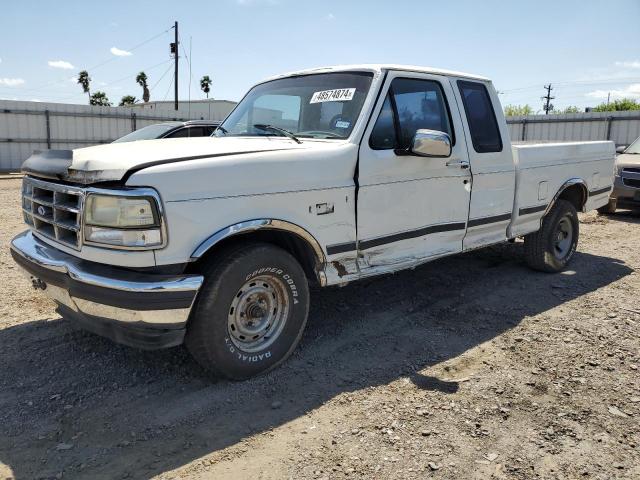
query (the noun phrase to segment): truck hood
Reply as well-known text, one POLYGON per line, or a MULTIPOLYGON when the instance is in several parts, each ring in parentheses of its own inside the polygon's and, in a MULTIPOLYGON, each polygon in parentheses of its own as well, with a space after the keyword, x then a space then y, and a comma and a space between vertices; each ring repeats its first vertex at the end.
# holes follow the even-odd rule
POLYGON ((127 174, 152 166, 183 161, 264 152, 313 148, 314 142, 306 142, 299 144, 290 139, 279 137, 202 137, 194 138, 162 139, 100 145, 72 150, 55 150, 37 151, 25 161, 22 167, 22 172, 43 177, 64 180, 86 184, 122 180, 127 174))
POLYGON ((621 168, 629 167, 636 168, 640 168, 640 154, 621 154, 616 157, 616 167, 621 168))

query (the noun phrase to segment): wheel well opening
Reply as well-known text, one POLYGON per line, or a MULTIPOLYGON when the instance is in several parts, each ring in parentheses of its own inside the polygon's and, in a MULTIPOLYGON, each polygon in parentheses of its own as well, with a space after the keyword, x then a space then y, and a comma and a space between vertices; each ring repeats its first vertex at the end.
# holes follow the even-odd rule
POLYGON ((194 272, 199 270, 199 265, 231 246, 241 243, 257 242, 268 243, 278 246, 292 255, 301 265, 309 281, 317 284, 319 281, 317 273, 319 267, 317 258, 313 248, 303 239, 294 233, 278 230, 265 229, 245 233, 241 233, 226 238, 217 243, 207 250, 204 255, 190 265, 189 269, 194 272))
POLYGON ((562 199, 568 201, 573 204, 577 211, 582 211, 586 202, 587 198, 585 192, 585 188, 580 184, 575 184, 568 187, 559 195, 558 199, 562 199))

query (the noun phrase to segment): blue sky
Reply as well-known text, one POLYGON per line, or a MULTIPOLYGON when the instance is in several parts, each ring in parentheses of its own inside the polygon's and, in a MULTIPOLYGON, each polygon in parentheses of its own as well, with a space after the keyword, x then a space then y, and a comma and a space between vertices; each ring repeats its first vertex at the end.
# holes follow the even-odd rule
MULTIPOLYGON (((302 68, 345 63, 407 63, 472 72, 491 77, 501 94, 502 104, 528 104, 540 111, 544 84, 553 82, 556 107, 596 105, 608 95, 640 98, 640 0, 474 1, 470 0, 428 1, 303 0, 113 1, 3 1, 0 19, 0 98, 86 104, 86 97, 72 78, 80 69, 88 69, 93 80, 92 90, 104 90, 113 102, 128 94, 143 96, 133 78, 142 69, 149 75, 152 100, 172 99, 172 64, 169 55, 173 21, 178 20, 181 39, 187 55, 192 41, 192 99, 205 98, 199 87, 199 79, 207 73, 213 80, 212 97, 237 101, 252 84, 273 74, 302 68)), ((189 93, 188 65, 181 48, 180 97, 186 99, 189 93)))

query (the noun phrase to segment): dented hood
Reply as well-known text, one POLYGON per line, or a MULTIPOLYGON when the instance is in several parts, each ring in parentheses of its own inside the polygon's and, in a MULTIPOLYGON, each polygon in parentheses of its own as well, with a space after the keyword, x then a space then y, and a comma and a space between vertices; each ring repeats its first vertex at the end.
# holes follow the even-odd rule
POLYGON ((23 172, 37 176, 88 184, 101 182, 122 180, 128 173, 159 164, 214 157, 284 150, 310 148, 313 142, 298 144, 291 140, 279 137, 201 137, 195 138, 163 139, 121 143, 115 143, 71 150, 53 150, 37 151, 25 161, 22 167, 23 172))

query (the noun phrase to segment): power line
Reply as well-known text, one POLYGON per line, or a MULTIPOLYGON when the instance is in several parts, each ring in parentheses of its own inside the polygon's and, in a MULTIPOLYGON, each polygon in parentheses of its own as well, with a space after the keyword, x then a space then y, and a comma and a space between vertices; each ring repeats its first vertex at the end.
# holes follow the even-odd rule
MULTIPOLYGON (((613 77, 609 78, 605 78, 598 80, 584 80, 562 81, 552 81, 556 86, 561 85, 577 85, 575 86, 588 85, 613 84, 630 83, 628 82, 640 81, 640 77, 620 77, 618 78, 613 77)), ((510 89, 500 89, 502 93, 508 94, 511 92, 540 88, 540 84, 510 89)))
MULTIPOLYGON (((173 65, 169 65, 169 66, 167 69, 158 80, 150 89, 150 91, 153 91, 158 85, 161 81, 166 75, 173 67, 173 65)), ((168 62, 172 61, 170 60, 172 59, 168 60, 166 61, 168 62)))
MULTIPOLYGON (((48 84, 43 84, 42 86, 21 90, 21 92, 30 92, 44 89, 54 85, 69 81, 69 78, 59 80, 46 83, 48 84)), ((131 48, 127 49, 127 51, 131 52, 143 46, 159 37, 167 32, 171 29, 169 28, 157 34, 138 44, 131 48)), ((113 56, 112 57, 87 69, 87 71, 93 71, 99 68, 104 65, 109 63, 121 57, 113 56)))
MULTIPOLYGON (((121 82, 125 80, 130 79, 137 74, 129 74, 126 76, 118 79, 104 84, 99 87, 103 88, 121 82)), ((143 71, 149 71, 154 69, 158 67, 171 61, 170 59, 159 63, 152 66, 146 67, 141 70, 143 71)), ((59 96, 58 100, 60 101, 76 97, 81 94, 74 94, 70 95, 65 95, 61 97, 59 96)))
MULTIPOLYGON (((148 39, 133 47, 125 50, 131 52, 132 52, 161 36, 166 33, 171 29, 169 28, 159 33, 148 39)), ((103 62, 91 67, 86 70, 94 70, 121 57, 113 56, 103 62)))
POLYGON ((191 98, 191 85, 193 80, 191 63, 191 50, 192 46, 190 37, 190 54, 187 56, 186 50, 182 41, 181 37, 179 37, 178 41, 182 49, 189 68, 189 77, 188 100, 188 110, 190 116, 191 98))
POLYGON ((169 86, 163 99, 163 101, 167 101, 166 100, 173 84, 173 77, 171 77, 171 82, 170 80, 169 86))

